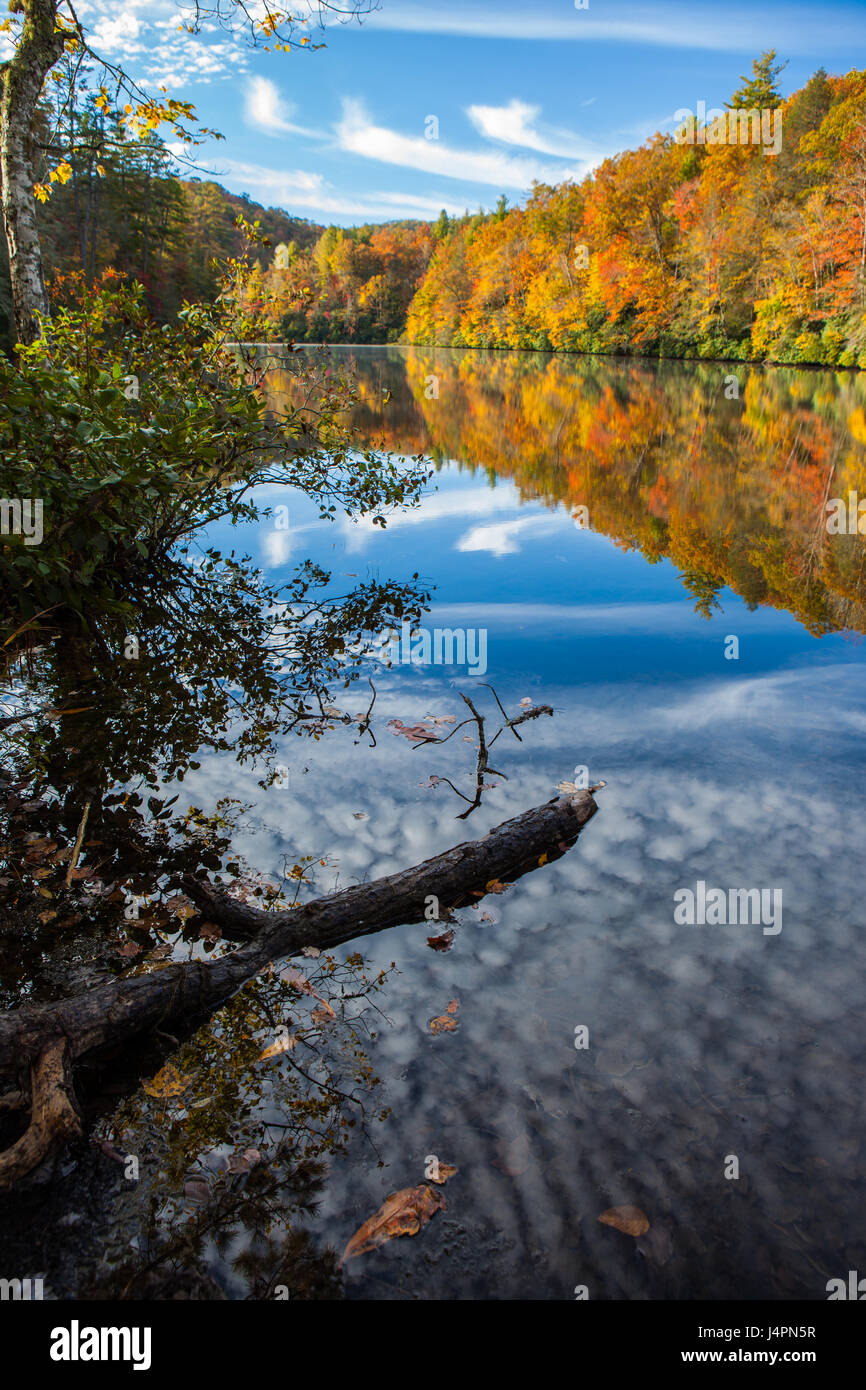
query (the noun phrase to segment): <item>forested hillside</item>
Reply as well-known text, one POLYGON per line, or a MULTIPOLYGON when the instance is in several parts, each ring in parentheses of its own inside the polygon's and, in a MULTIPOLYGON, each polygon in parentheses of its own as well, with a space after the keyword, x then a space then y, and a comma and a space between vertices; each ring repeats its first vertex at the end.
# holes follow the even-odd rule
MULTIPOLYGON (((493 212, 347 228, 320 225, 228 192, 214 181, 186 177, 155 131, 135 139, 121 118, 87 88, 73 95, 68 128, 46 107, 43 146, 60 165, 40 191, 40 230, 48 276, 81 269, 91 281, 109 266, 141 281, 156 317, 171 321, 185 299, 212 299, 216 291, 215 258, 240 254, 246 243, 236 217, 258 223, 262 242, 253 249, 261 272, 252 287, 276 337, 309 342, 409 342, 415 344, 619 353, 866 366, 866 70, 832 78, 820 69, 806 86, 783 102, 778 89, 780 66, 771 51, 753 63, 753 76, 730 97, 729 108, 782 109, 782 145, 776 155, 759 144, 688 144, 658 133, 639 148, 606 160, 580 183, 536 184, 523 204, 509 208, 501 196, 493 212)), ((0 268, 0 316, 8 316, 8 271, 0 268)))
POLYGON ((804 88, 782 102, 777 86, 779 68, 771 51, 753 65, 754 75, 728 102, 732 108, 783 108, 782 147, 777 156, 756 145, 689 145, 658 134, 638 149, 607 160, 579 184, 537 185, 525 205, 464 221, 438 249, 409 310, 406 335, 410 343, 640 353, 866 366, 866 70, 830 78, 820 69, 804 88))

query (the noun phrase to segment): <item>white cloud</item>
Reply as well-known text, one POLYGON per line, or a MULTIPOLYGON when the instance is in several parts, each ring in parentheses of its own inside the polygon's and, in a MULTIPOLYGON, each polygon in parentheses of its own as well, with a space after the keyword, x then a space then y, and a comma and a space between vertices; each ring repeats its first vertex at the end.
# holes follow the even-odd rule
POLYGON ((274 82, 264 77, 256 77, 251 79, 247 87, 245 113, 248 123, 269 134, 300 134, 317 138, 322 138, 319 132, 295 124, 288 118, 293 114, 294 108, 285 104, 274 82))
MULTIPOLYGON (((509 11, 501 7, 483 9, 476 5, 449 10, 441 6, 387 6, 367 17, 364 23, 372 28, 415 33, 447 34, 490 41, 503 40, 590 43, 603 42, 740 53, 757 51, 778 41, 779 12, 766 7, 763 13, 750 6, 726 4, 722 7, 703 7, 697 23, 684 23, 681 6, 634 5, 613 16, 593 14, 593 10, 576 11, 567 3, 559 3, 555 12, 544 13, 537 2, 531 7, 522 6, 509 11)), ((813 5, 785 5, 785 52, 813 54, 815 39, 815 11, 813 5)), ((822 6, 821 17, 826 33, 836 32, 848 41, 866 37, 861 16, 856 26, 851 8, 822 6)))
POLYGON ((585 170, 572 170, 539 162, 528 157, 517 157, 496 151, 474 151, 458 149, 439 140, 428 140, 423 135, 409 136, 372 124, 361 103, 354 100, 345 100, 342 120, 337 127, 337 139, 341 148, 364 157, 443 177, 510 188, 527 189, 533 181, 557 182, 569 177, 580 177, 585 170))
POLYGON ((465 552, 485 551, 497 557, 518 553, 520 549, 518 537, 531 531, 549 530, 549 520, 547 515, 525 517, 481 525, 472 528, 458 539, 455 547, 458 551, 465 552))
POLYGON ((298 170, 275 169, 242 161, 221 159, 213 176, 238 191, 248 192, 259 200, 283 207, 288 211, 301 208, 315 212, 376 220, 403 217, 435 217, 444 206, 449 213, 457 214, 463 210, 448 195, 420 196, 406 193, 369 191, 357 196, 335 189, 321 174, 298 170))
POLYGON ((540 106, 527 104, 514 97, 506 106, 494 106, 472 105, 466 111, 480 134, 487 138, 557 156, 587 160, 593 158, 596 152, 588 143, 571 132, 551 130, 547 133, 537 129, 536 124, 541 110, 540 106))
POLYGON ((250 57, 241 35, 228 35, 213 24, 203 24, 199 36, 179 31, 179 25, 189 21, 189 14, 171 0, 127 0, 121 8, 114 0, 81 0, 77 10, 95 54, 115 62, 119 62, 132 77, 147 87, 162 85, 175 94, 189 83, 204 84, 229 77, 235 78, 247 68, 250 57))

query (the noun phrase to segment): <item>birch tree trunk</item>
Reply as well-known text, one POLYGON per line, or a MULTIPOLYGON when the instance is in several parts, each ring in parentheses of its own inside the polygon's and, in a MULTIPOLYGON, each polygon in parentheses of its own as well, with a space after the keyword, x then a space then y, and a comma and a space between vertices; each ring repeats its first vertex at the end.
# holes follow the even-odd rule
POLYGON ((14 55, 0 69, 0 174, 2 178, 2 208, 8 249, 16 341, 28 344, 40 336, 40 317, 48 313, 33 189, 33 129, 37 105, 47 73, 62 55, 64 38, 56 29, 56 10, 54 0, 18 0, 24 20, 14 55))

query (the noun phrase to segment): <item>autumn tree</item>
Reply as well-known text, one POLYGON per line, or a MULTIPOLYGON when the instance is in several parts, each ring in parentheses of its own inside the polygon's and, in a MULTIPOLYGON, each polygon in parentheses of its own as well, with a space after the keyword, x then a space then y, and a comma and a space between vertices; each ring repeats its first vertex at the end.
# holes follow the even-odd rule
MULTIPOLYGON (((16 337, 20 343, 31 343, 39 336, 41 318, 49 314, 34 196, 48 195, 47 186, 34 188, 35 134, 40 99, 47 77, 65 52, 95 63, 108 74, 107 81, 127 97, 122 117, 129 131, 142 137, 166 123, 182 139, 192 145, 217 132, 190 128, 196 122, 192 105, 161 92, 155 98, 144 91, 123 66, 114 65, 92 50, 87 27, 80 22, 71 0, 17 0, 12 15, 0 27, 12 40, 12 54, 0 67, 0 177, 16 337)), ((186 27, 191 34, 216 25, 231 32, 243 34, 250 45, 274 52, 316 47, 304 30, 308 22, 266 2, 263 10, 243 0, 194 0, 193 17, 186 27)), ((373 0, 317 0, 320 22, 330 16, 358 16, 372 9, 373 0)), ((73 173, 67 162, 59 164, 51 173, 50 180, 65 182, 73 173)), ((107 110, 111 102, 107 84, 101 88, 97 106, 107 110)))

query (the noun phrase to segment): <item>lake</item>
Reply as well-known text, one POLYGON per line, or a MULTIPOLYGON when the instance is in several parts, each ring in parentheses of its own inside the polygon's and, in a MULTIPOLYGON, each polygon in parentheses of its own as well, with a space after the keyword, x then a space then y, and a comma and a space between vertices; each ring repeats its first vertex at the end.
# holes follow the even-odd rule
MULTIPOLYGON (((443 1188, 448 1207, 413 1239, 397 1240, 345 1266, 348 1298, 824 1299, 827 1279, 866 1268, 863 1230, 866 936, 863 929, 864 546, 861 536, 826 534, 826 501, 864 483, 866 387, 857 375, 520 354, 373 348, 333 350, 334 370, 354 364, 363 390, 356 421, 366 436, 406 455, 430 454, 437 470, 421 505, 378 527, 346 522, 322 525, 298 497, 265 499, 290 508, 287 530, 265 522, 234 539, 273 575, 310 555, 348 587, 356 577, 422 577, 434 593, 426 626, 486 633, 486 669, 406 662, 376 667, 375 749, 341 726, 319 743, 285 744, 286 786, 263 792, 213 758, 196 777, 199 795, 240 794, 255 802, 240 839, 249 862, 274 873, 285 855, 333 855, 319 888, 380 876, 417 862, 554 796, 560 781, 604 782, 597 813, 571 852, 461 914, 449 952, 431 950, 422 925, 355 942, 372 968, 398 966, 379 1001, 386 1017, 369 1052, 391 1115, 330 1166, 313 1232, 339 1249, 391 1191, 422 1182, 430 1154, 460 1170, 443 1188), (511 716, 533 701, 555 711, 499 738, 482 804, 461 821, 475 784, 473 724, 443 745, 414 744, 389 722, 468 716, 466 693, 494 732, 502 722, 490 685, 511 716), (774 920, 692 925, 675 921, 675 893, 710 888, 778 890, 782 909, 774 920), (637 1238, 597 1219, 614 1206, 638 1206, 652 1224, 637 1238), (432 1037, 427 1021, 457 999, 458 1029, 432 1037)), ((290 371, 273 372, 273 393, 289 390, 290 371)), ((362 687, 345 697, 351 712, 367 706, 362 687)))
MULTIPOLYGON (((390 516, 384 531, 370 520, 323 522, 305 497, 264 488, 269 518, 212 532, 215 544, 249 554, 275 582, 308 558, 331 572, 331 592, 345 593, 370 578, 421 582, 432 596, 423 621, 368 658, 368 681, 334 692, 322 738, 283 738, 276 782, 225 754, 205 753, 176 792, 206 810, 228 797, 246 804, 233 847, 276 885, 296 882, 300 900, 414 865, 556 796, 561 784, 597 787, 598 811, 572 849, 454 915, 361 938, 334 952, 333 976, 375 1005, 337 1045, 331 1087, 294 1042, 264 1065, 243 1002, 227 1008, 182 1061, 179 1110, 153 1087, 116 1129, 103 1097, 97 1136, 120 1150, 73 1160, 49 1210, 22 1203, 26 1229, 52 1230, 49 1284, 56 1292, 129 1287, 114 1273, 133 1252, 149 1268, 148 1213, 177 1235, 173 1267, 188 1296, 383 1299, 826 1299, 828 1280, 866 1269, 863 1227, 866 937, 862 905, 866 588, 863 536, 827 531, 828 502, 866 493, 866 383, 861 375, 739 366, 386 347, 331 350, 331 371, 358 373, 355 427, 368 443, 434 463, 421 504, 390 516), (459 1170, 437 1189, 447 1205, 417 1232, 333 1267, 333 1258, 390 1194, 435 1177, 439 1163, 459 1170), (195 1253, 182 1245, 187 1202, 207 1203, 209 1178, 222 1171, 227 1211, 263 1158, 292 1194, 241 1219, 222 1242, 206 1222, 195 1253), (490 761, 478 799, 476 711, 483 719, 490 761), (267 1244, 288 1224, 299 1234, 285 1262, 267 1244), (140 1157, 140 1180, 125 1182, 112 1158, 140 1157), (346 1091, 361 1089, 349 1124, 336 1117, 346 1091), (287 1132, 291 1163, 268 1147, 287 1132), (503 721, 550 706, 512 729, 503 721)), ((296 960, 316 986, 295 988, 329 1031, 326 957, 296 960)), ((275 405, 292 395, 292 359, 271 361, 266 387, 275 405)))

